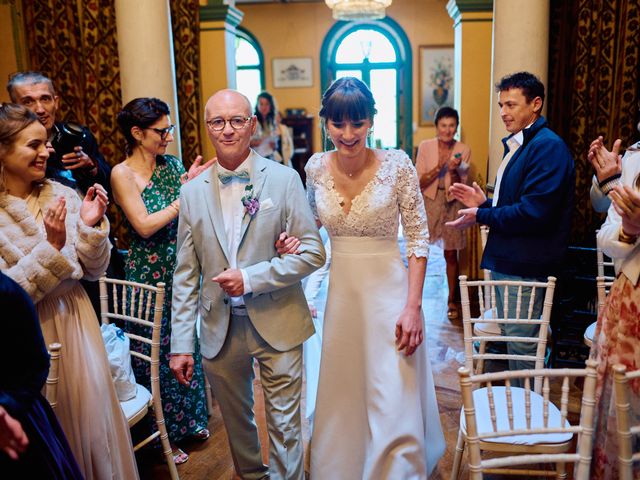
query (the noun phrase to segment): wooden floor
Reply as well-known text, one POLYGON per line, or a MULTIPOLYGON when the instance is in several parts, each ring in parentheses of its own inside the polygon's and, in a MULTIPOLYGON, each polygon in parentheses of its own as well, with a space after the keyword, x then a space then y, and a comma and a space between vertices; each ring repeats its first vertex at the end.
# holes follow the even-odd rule
MULTIPOLYGON (((457 436, 461 403, 457 371, 463 361, 462 325, 460 320, 449 321, 446 314, 447 302, 447 290, 442 251, 436 247, 431 249, 424 292, 423 304, 427 325, 427 339, 438 400, 441 420, 447 444, 446 453, 429 479, 434 480, 448 479, 450 475, 457 436)), ((192 442, 186 443, 182 446, 190 455, 190 459, 178 468, 181 479, 194 479, 229 480, 240 478, 235 476, 226 436, 219 409, 215 406, 209 425, 212 435, 208 441, 202 443, 192 442)), ((156 457, 143 454, 138 454, 141 479, 170 479, 166 465, 158 462, 156 457)), ((255 386, 256 400, 256 411, 265 461, 268 442, 265 429, 264 410, 260 385, 256 380, 255 386)), ((574 413, 579 411, 579 396, 575 393, 568 409, 574 413)), ((460 478, 468 478, 464 460, 460 478)), ((305 425, 304 438, 308 441, 308 429, 305 425)), ((504 475, 494 478, 506 478, 504 475)))

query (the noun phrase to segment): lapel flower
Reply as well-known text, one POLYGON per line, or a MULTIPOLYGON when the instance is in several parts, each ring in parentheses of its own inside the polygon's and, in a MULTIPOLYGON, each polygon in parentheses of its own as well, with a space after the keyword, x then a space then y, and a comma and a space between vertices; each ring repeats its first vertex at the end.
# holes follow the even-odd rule
POLYGON ((259 200, 254 196, 253 187, 252 183, 245 186, 245 193, 241 200, 245 208, 245 212, 253 217, 259 210, 260 206, 259 200))

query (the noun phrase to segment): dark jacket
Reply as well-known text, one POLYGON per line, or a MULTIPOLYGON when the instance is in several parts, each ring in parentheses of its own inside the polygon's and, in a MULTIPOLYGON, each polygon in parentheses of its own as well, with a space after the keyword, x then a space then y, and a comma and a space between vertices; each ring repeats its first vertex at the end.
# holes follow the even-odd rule
MULTIPOLYGON (((47 163, 46 177, 57 181, 74 189, 78 189, 84 194, 95 183, 101 184, 106 190, 111 198, 110 174, 111 170, 109 165, 105 160, 98 147, 97 140, 86 126, 83 127, 84 133, 84 138, 80 144, 84 152, 93 160, 97 162, 98 166, 98 173, 94 176, 90 175, 88 169, 65 170, 61 161, 62 153, 51 154, 47 163)), ((55 128, 59 128, 61 122, 55 122, 55 128)))
MULTIPOLYGON (((523 131, 524 141, 507 165, 502 177, 497 207, 492 207, 489 199, 477 210, 477 222, 491 228, 481 264, 482 268, 506 274, 527 277, 543 277, 557 274, 567 246, 571 227, 571 217, 574 203, 575 175, 573 159, 564 141, 548 128, 544 117, 540 117, 531 127, 523 131)), ((507 153, 506 137, 503 141, 507 153)))
POLYGON ((61 480, 72 480, 83 479, 82 475, 60 425, 51 407, 41 393, 49 370, 49 357, 42 334, 38 317, 31 299, 25 291, 12 279, 0 271, 0 312, 2 312, 2 332, 4 340, 0 355, 0 403, 12 417, 19 421, 29 440, 29 444, 18 460, 13 460, 0 450, 0 477, 9 479, 22 478, 61 480))

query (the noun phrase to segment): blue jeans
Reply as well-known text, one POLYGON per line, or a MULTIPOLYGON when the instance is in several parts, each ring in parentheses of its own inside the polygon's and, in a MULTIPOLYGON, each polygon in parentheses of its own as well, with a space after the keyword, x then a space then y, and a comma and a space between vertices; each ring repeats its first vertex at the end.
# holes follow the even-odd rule
MULTIPOLYGON (((519 336, 532 337, 538 335, 540 326, 536 325, 500 324, 503 336, 519 336)), ((517 355, 536 355, 537 343, 507 342, 507 353, 517 355)), ((491 271, 492 280, 532 281, 547 282, 547 277, 524 277, 491 271)), ((531 318, 538 319, 542 313, 546 289, 537 288, 531 318)), ((527 318, 532 287, 522 288, 520 313, 519 318, 527 318)), ((508 314, 510 318, 515 318, 518 288, 508 288, 508 314)), ((535 362, 518 360, 509 360, 509 370, 531 369, 535 367, 535 362)), ((496 305, 499 317, 503 314, 504 296, 505 286, 496 287, 496 305)))

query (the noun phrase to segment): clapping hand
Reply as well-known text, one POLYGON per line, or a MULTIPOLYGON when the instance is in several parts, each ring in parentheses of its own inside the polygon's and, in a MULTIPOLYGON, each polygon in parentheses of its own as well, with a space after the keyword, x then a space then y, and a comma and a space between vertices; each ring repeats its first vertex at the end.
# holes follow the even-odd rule
POLYGON ((448 161, 448 168, 449 172, 452 172, 456 170, 460 165, 462 160, 462 156, 461 153, 457 153, 451 157, 448 161))
POLYGON ((396 347, 398 351, 404 351, 406 356, 411 356, 423 341, 423 321, 420 309, 418 308, 405 307, 396 323, 395 335, 396 341, 396 347))
POLYGON ((80 218, 86 225, 92 227, 99 223, 106 212, 108 201, 108 196, 106 191, 102 185, 96 183, 88 189, 80 208, 80 218))
POLYGON ((622 222, 622 228, 625 233, 629 235, 635 235, 640 234, 640 193, 626 185, 617 185, 609 194, 615 211, 621 216, 622 222))
POLYGON ((300 254, 299 248, 301 244, 300 240, 294 236, 289 236, 286 232, 282 232, 278 239, 275 243, 275 247, 279 255, 292 254, 300 254))
POLYGON ((203 158, 201 155, 198 155, 192 164, 187 172, 181 176, 181 181, 183 184, 195 178, 212 165, 217 161, 217 157, 212 158, 203 165, 201 165, 203 158))
POLYGON ((622 140, 618 139, 613 143, 612 151, 608 151, 604 145, 602 136, 600 136, 591 143, 588 155, 588 159, 594 168, 597 179, 601 182, 614 175, 620 174, 622 169, 621 164, 621 156, 619 152, 622 140))
POLYGON ((473 208, 462 209, 458 211, 458 214, 461 215, 458 219, 445 223, 445 226, 458 229, 464 229, 474 225, 476 222, 477 207, 471 207, 473 208))
POLYGON ((449 187, 449 194, 467 207, 477 207, 484 203, 487 199, 487 198, 483 191, 476 182, 473 182, 472 187, 462 183, 455 183, 449 187))
POLYGON ((56 203, 49 207, 43 218, 47 241, 58 250, 61 250, 64 246, 66 242, 66 228, 65 221, 67 212, 66 205, 66 201, 64 197, 60 197, 56 203))

